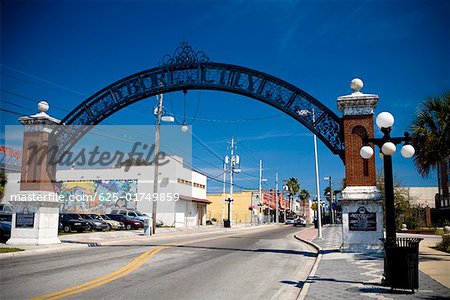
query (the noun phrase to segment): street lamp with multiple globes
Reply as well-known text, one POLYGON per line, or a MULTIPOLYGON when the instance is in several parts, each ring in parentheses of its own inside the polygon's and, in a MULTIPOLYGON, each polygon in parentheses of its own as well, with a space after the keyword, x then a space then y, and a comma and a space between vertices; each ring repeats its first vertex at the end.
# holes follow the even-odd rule
POLYGON ((394 192, 393 185, 392 156, 396 151, 396 145, 404 142, 401 152, 402 156, 406 158, 410 158, 414 155, 415 151, 414 147, 410 143, 409 133, 405 132, 403 137, 396 137, 394 138, 390 136, 391 128, 394 123, 394 117, 388 112, 381 112, 376 119, 376 123, 380 130, 384 134, 382 138, 368 138, 366 135, 363 139, 363 146, 360 150, 360 154, 364 159, 368 159, 372 157, 374 153, 373 148, 368 144, 371 143, 379 147, 381 151, 383 159, 384 169, 385 197, 386 221, 386 241, 395 242, 396 238, 395 217, 394 192))

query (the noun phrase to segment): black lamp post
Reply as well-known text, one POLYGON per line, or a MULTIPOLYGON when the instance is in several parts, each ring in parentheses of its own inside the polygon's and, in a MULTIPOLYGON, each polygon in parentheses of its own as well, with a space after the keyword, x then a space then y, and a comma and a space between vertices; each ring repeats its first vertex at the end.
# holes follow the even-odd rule
POLYGON ((228 220, 225 222, 224 227, 231 227, 231 202, 233 202, 233 199, 229 198, 224 201, 228 202, 228 220))
POLYGON ((381 112, 376 119, 376 124, 384 134, 382 138, 369 138, 366 136, 363 140, 364 145, 361 149, 360 154, 364 159, 368 159, 373 156, 374 150, 367 144, 372 143, 380 148, 384 166, 385 201, 386 219, 386 241, 395 243, 396 237, 395 214, 394 191, 392 165, 392 156, 396 150, 396 145, 404 142, 401 152, 402 156, 406 158, 410 158, 414 155, 415 151, 414 147, 410 143, 409 133, 405 132, 404 137, 396 137, 394 138, 390 136, 391 128, 394 122, 394 118, 389 112, 381 112))

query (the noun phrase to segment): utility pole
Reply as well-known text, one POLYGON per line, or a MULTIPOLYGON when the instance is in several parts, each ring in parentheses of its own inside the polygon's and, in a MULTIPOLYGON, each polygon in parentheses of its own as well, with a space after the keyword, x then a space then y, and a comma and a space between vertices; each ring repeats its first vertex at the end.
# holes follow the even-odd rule
MULTIPOLYGON (((234 139, 233 136, 231 140, 230 155, 230 197, 232 201, 233 199, 234 184, 233 182, 234 172, 239 173, 241 169, 237 168, 236 170, 235 165, 240 163, 239 160, 239 156, 234 154, 234 150, 235 145, 234 143, 234 139)), ((229 204, 230 209, 232 209, 232 204, 230 201, 229 204)), ((232 214, 230 211, 230 218, 232 218, 232 214)), ((231 219, 229 219, 230 223, 231 225, 231 219)))
MULTIPOLYGON (((155 149, 154 172, 154 179, 153 194, 156 195, 156 199, 153 199, 152 212, 152 233, 155 234, 156 230, 157 203, 158 198, 158 182, 159 172, 157 158, 159 154, 160 142, 160 130, 161 120, 163 109, 163 94, 159 94, 159 102, 157 110, 157 123, 155 137, 155 149)), ((157 98, 158 100, 158 95, 157 98)))
POLYGON ((221 221, 222 223, 225 217, 225 206, 226 194, 225 196, 226 190, 226 176, 228 160, 228 156, 226 156, 224 157, 223 168, 223 182, 222 201, 222 217, 221 221))
POLYGON ((262 160, 260 160, 259 163, 259 195, 258 193, 259 201, 259 215, 258 222, 259 224, 262 218, 262 183, 262 160))
POLYGON ((276 189, 275 187, 276 191, 276 220, 275 220, 278 225, 279 222, 279 205, 278 201, 279 203, 278 192, 278 185, 279 181, 278 172, 276 172, 276 189))
MULTIPOLYGON (((232 201, 233 197, 233 178, 234 160, 234 139, 232 136, 231 142, 231 146, 230 150, 231 156, 230 177, 230 198, 232 201)), ((231 211, 232 207, 231 202, 229 202, 229 220, 231 225, 232 213, 231 211)))

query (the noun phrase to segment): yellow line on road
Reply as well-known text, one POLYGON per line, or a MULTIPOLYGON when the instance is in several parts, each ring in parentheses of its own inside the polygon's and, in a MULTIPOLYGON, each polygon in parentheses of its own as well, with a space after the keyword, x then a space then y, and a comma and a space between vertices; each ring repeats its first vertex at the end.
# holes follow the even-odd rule
POLYGON ((81 289, 85 290, 85 288, 94 288, 90 286, 96 285, 100 283, 104 284, 113 280, 108 280, 112 278, 115 280, 124 276, 130 272, 126 273, 127 271, 137 265, 140 266, 153 256, 154 252, 162 250, 162 247, 157 247, 159 248, 152 249, 145 252, 123 267, 113 272, 82 284, 68 288, 52 293, 46 294, 32 299, 34 300, 53 299, 58 299, 69 295, 65 293, 81 292, 81 289))
MULTIPOLYGON (((255 231, 247 233, 231 234, 219 236, 197 239, 186 242, 166 244, 147 251, 140 255, 132 261, 123 267, 106 275, 97 278, 82 284, 78 285, 55 292, 32 298, 32 300, 52 300, 64 298, 73 295, 98 287, 110 282, 126 276, 137 269, 159 252, 170 247, 190 244, 205 241, 229 237, 232 236, 238 236, 252 233, 255 231)), ((266 230, 257 230, 261 232, 266 230)))

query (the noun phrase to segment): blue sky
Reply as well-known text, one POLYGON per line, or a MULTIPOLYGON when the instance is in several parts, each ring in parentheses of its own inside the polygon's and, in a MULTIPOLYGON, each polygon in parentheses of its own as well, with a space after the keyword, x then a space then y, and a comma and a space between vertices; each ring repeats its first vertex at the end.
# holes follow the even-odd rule
MULTIPOLYGON (((380 98, 377 112, 390 111, 396 119, 392 134, 401 135, 409 126, 419 104, 426 96, 438 96, 450 88, 449 38, 450 34, 450 5, 447 1, 137 1, 1 1, 1 108, 21 114, 36 113, 36 102, 43 98, 50 103, 50 115, 61 119, 74 107, 93 93, 130 74, 157 66, 163 55, 172 53, 181 41, 187 41, 196 49, 204 51, 212 61, 241 65, 277 76, 308 92, 339 115, 336 106, 336 97, 350 93, 349 82, 356 76, 365 82, 363 92, 379 94, 380 98)), ((313 138, 311 133, 299 123, 275 109, 255 100, 232 94, 207 91, 192 91, 187 94, 186 115, 194 133, 211 151, 207 150, 194 140, 192 144, 194 166, 212 176, 221 175, 222 162, 210 152, 225 156, 231 135, 237 140, 237 151, 241 157, 243 173, 235 177, 240 187, 257 188, 258 160, 263 159, 265 168, 266 188, 274 186, 275 174, 278 170, 281 180, 296 176, 304 187, 314 194, 313 138)), ((156 102, 154 98, 144 100, 117 113, 106 120, 108 124, 138 125, 156 123, 151 111, 156 102)), ((436 186, 436 177, 434 173, 428 178, 420 178, 411 162, 396 154, 394 158, 394 172, 401 184, 408 186, 436 186)), ((344 176, 344 167, 340 159, 319 142, 320 177, 331 176, 337 184, 344 176)), ((174 93, 165 96, 165 106, 182 123, 183 107, 183 93, 174 93)), ((2 130, 5 124, 17 124, 17 114, 1 111, 2 130)), ((211 179, 208 183, 210 192, 220 192, 221 184, 211 179)), ((377 160, 378 171, 381 162, 377 160)))

